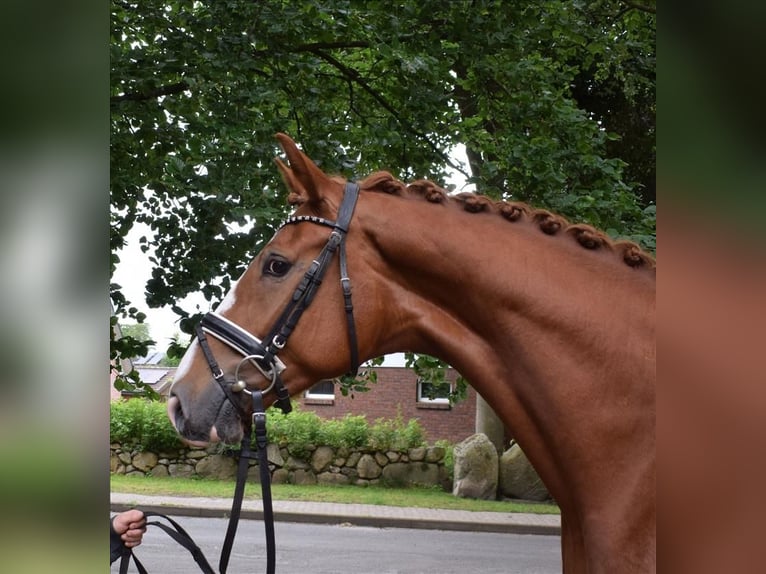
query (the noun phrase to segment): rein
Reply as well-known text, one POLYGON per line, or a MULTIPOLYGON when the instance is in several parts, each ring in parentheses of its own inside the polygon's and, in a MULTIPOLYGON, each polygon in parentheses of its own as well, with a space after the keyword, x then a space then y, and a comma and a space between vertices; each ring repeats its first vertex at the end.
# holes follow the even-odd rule
MULTIPOLYGON (((350 374, 355 375, 359 366, 359 356, 345 246, 345 239, 358 197, 359 185, 348 181, 335 222, 316 216, 292 216, 279 227, 307 222, 332 228, 325 245, 304 276, 277 320, 263 341, 228 319, 214 312, 207 313, 196 327, 196 336, 215 381, 238 413, 245 428, 240 450, 236 484, 228 526, 219 561, 219 574, 225 574, 237 529, 249 466, 249 459, 254 458, 252 449, 255 445, 260 475, 267 549, 267 574, 275 573, 275 542, 270 473, 268 468, 266 418, 262 397, 273 389, 276 395, 275 404, 286 414, 292 410, 289 393, 282 381, 281 374, 287 366, 276 356, 284 347, 302 315, 311 303, 336 252, 340 255, 340 283, 343 295, 350 352, 350 374), (207 340, 207 335, 214 337, 243 356, 232 378, 226 376, 216 360, 207 340), (248 389, 245 381, 239 378, 239 370, 244 363, 252 364, 270 382, 265 389, 248 389), (248 417, 239 400, 243 393, 251 396, 252 414, 248 417)), ((176 530, 156 521, 146 523, 159 526, 191 553, 204 574, 215 574, 199 548, 185 531, 176 523, 164 515, 146 512, 146 516, 156 516, 167 519, 176 530)), ((121 574, 126 573, 131 555, 141 574, 147 573, 130 549, 126 549, 120 567, 121 574)))

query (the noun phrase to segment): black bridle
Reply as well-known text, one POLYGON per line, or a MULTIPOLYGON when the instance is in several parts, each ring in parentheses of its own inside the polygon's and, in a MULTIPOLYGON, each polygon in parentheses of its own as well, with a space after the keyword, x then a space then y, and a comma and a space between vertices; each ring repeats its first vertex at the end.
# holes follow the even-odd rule
MULTIPOLYGON (((272 574, 275 569, 275 550, 273 516, 267 455, 266 419, 262 396, 274 389, 276 396, 275 404, 285 413, 291 412, 290 395, 280 377, 286 366, 277 356, 286 345, 301 316, 312 302, 336 251, 339 255, 341 288, 343 293, 350 353, 350 374, 355 375, 360 365, 351 293, 351 283, 348 275, 345 239, 358 197, 359 187, 356 183, 347 182, 336 221, 314 216, 292 216, 279 227, 306 222, 328 227, 332 230, 324 246, 305 274, 279 317, 263 340, 258 338, 230 320, 214 312, 206 314, 196 328, 196 336, 215 380, 239 414, 245 431, 240 452, 237 479, 228 528, 222 549, 219 566, 221 574, 226 571, 239 517, 253 445, 257 453, 262 488, 267 547, 267 573, 272 574), (243 356, 232 377, 228 377, 219 366, 209 345, 207 335, 214 337, 243 356), (239 369, 245 363, 252 364, 270 382, 265 389, 249 389, 239 375, 239 369), (243 394, 250 395, 252 402, 252 415, 248 417, 239 400, 243 394)), ((205 573, 207 566, 198 561, 205 573)))
POLYGON ((340 272, 340 283, 344 299, 350 354, 350 374, 356 374, 359 364, 357 339, 353 311, 350 279, 348 275, 345 239, 358 197, 359 189, 357 183, 347 182, 345 188, 343 198, 335 221, 315 216, 294 216, 287 219, 279 229, 289 225, 307 222, 328 227, 332 230, 323 248, 304 275, 284 309, 263 340, 256 337, 233 322, 214 312, 206 314, 196 328, 197 337, 215 380, 223 387, 228 398, 239 408, 231 393, 252 393, 237 376, 234 381, 228 380, 216 361, 207 342, 206 333, 212 336, 244 356, 241 363, 248 362, 255 366, 270 383, 261 393, 266 394, 273 388, 277 396, 275 404, 287 414, 291 409, 289 394, 281 379, 281 373, 286 367, 278 357, 279 352, 283 349, 302 315, 312 302, 336 251, 339 252, 340 272))

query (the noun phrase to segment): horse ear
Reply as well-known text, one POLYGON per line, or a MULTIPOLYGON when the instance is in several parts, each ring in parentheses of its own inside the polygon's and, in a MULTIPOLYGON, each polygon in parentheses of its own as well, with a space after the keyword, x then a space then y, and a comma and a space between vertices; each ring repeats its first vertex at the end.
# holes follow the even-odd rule
POLYGON ((276 137, 288 158, 289 166, 277 158, 275 161, 282 174, 284 180, 290 191, 289 203, 294 204, 301 204, 307 201, 317 204, 321 199, 320 192, 321 184, 329 178, 301 151, 290 137, 283 133, 277 133, 276 137))

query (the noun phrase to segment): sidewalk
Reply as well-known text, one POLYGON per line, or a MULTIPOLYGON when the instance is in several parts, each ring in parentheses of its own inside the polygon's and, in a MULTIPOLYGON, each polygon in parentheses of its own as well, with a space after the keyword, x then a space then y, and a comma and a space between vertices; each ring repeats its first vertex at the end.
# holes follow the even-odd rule
MULTIPOLYGON (((273 500, 274 520, 286 522, 336 524, 347 524, 385 528, 408 528, 525 534, 560 535, 560 515, 552 515, 451 510, 353 504, 273 500)), ((110 497, 111 511, 120 511, 135 507, 171 515, 211 517, 228 517, 231 507, 231 499, 193 497, 153 496, 111 492, 110 497)), ((241 518, 259 520, 263 518, 262 500, 245 500, 242 506, 241 518)))

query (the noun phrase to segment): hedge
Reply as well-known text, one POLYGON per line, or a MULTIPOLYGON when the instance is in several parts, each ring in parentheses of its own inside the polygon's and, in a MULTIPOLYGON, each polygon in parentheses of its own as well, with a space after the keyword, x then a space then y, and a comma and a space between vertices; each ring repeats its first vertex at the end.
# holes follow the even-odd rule
MULTIPOLYGON (((310 446, 326 445, 335 448, 366 448, 379 451, 393 450, 400 451, 425 445, 423 429, 417 419, 411 419, 405 423, 400 415, 393 419, 376 419, 371 425, 363 415, 347 415, 340 419, 323 419, 313 412, 296 409, 287 416, 275 409, 269 409, 267 417, 267 428, 269 442, 288 447, 291 453, 300 456, 308 451, 310 446)), ((133 398, 128 400, 112 401, 110 408, 110 441, 133 446, 137 449, 158 452, 178 449, 183 446, 167 416, 165 404, 140 398, 133 398)))

